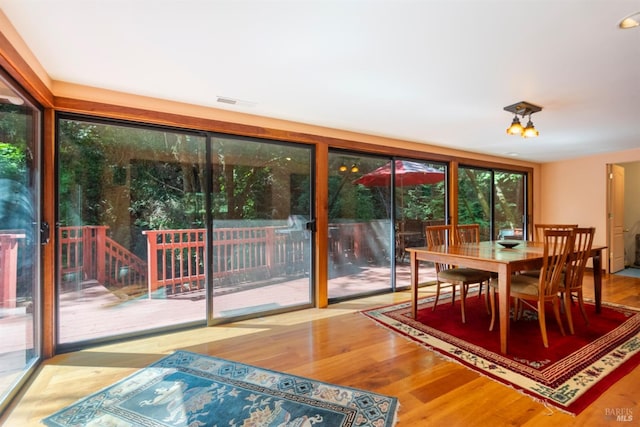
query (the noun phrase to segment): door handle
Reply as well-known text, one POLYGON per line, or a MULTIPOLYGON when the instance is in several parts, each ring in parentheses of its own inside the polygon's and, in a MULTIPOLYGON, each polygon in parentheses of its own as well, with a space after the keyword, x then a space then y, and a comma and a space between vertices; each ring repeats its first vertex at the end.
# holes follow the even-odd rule
POLYGON ((42 221, 40 225, 40 241, 41 245, 44 245, 49 243, 50 239, 50 228, 48 222, 44 221, 42 221))

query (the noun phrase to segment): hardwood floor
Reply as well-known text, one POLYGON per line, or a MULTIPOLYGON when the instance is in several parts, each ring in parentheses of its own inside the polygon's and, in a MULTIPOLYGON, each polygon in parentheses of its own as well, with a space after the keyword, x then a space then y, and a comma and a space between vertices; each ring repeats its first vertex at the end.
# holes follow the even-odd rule
MULTIPOLYGON (((326 309, 312 309, 213 327, 196 329, 119 343, 56 356, 43 364, 34 378, 5 415, 0 424, 15 427, 38 425, 42 418, 126 376, 177 349, 185 349, 348 386, 366 389, 398 397, 400 406, 398 426, 506 426, 600 426, 618 423, 609 415, 613 410, 632 414, 635 424, 640 416, 638 405, 640 398, 640 369, 636 369, 609 389, 593 404, 577 417, 553 410, 505 386, 477 374, 457 364, 444 360, 428 350, 379 326, 359 313, 360 310, 410 299, 408 291, 335 304, 326 309)), ((640 279, 612 275, 605 278, 603 285, 603 300, 640 308, 640 279)), ((589 275, 585 280, 585 298, 592 297, 592 279, 589 275)))

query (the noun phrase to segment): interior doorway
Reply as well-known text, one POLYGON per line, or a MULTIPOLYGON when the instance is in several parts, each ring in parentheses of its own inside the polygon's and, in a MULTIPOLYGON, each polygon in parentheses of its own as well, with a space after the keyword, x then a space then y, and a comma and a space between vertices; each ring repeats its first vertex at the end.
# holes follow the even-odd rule
POLYGON ((640 162, 630 162, 607 165, 608 190, 607 195, 608 222, 607 227, 607 244, 610 249, 609 263, 608 268, 610 273, 615 273, 627 269, 640 269, 640 189, 636 184, 640 179, 640 162))

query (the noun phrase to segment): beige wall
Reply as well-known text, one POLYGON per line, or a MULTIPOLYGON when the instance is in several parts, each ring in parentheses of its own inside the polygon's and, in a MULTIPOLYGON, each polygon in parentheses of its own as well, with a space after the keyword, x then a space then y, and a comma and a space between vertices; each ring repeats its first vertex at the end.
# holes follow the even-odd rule
POLYGON ((640 149, 629 150, 543 164, 540 169, 540 207, 540 216, 534 222, 551 223, 572 223, 576 222, 582 226, 596 226, 595 244, 607 245, 607 165, 640 161, 640 149))

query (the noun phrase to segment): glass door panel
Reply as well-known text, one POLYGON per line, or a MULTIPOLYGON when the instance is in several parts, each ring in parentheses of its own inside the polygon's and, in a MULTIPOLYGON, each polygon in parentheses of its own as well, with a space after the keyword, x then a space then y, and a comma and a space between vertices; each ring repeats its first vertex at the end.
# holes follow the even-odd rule
POLYGON ((380 180, 378 176, 385 173, 378 168, 383 168, 390 163, 389 158, 348 154, 337 151, 329 151, 329 229, 328 262, 329 270, 328 297, 332 300, 392 289, 391 271, 393 247, 391 247, 392 190, 390 178, 380 180))
POLYGON ((57 287, 59 322, 58 327, 58 342, 63 345, 160 329, 167 329, 194 322, 204 322, 206 318, 205 245, 206 239, 204 189, 206 182, 206 137, 201 135, 61 117, 58 121, 58 278, 57 287))
POLYGON ((481 240, 510 239, 522 239, 524 230, 526 190, 525 173, 516 172, 480 169, 468 167, 459 167, 458 220, 459 224, 480 223, 481 240))
MULTIPOLYGON (((396 208, 395 227, 395 235, 396 287, 410 287, 409 253, 405 250, 410 247, 426 246, 425 227, 431 225, 438 225, 445 224, 447 215, 446 182, 447 170, 445 165, 416 160, 398 159, 395 163, 395 204, 396 208)), ((435 281, 435 271, 432 263, 421 263, 425 266, 421 270, 421 277, 427 281, 431 278, 435 281)))
POLYGON ((0 338, 0 413, 11 396, 34 368, 40 356, 40 320, 37 315, 40 311, 40 237, 38 228, 40 224, 40 176, 39 157, 41 118, 41 112, 10 83, 0 75, 0 338))
POLYGON ((212 138, 212 206, 213 224, 212 233, 211 272, 213 284, 213 317, 226 319, 252 316, 256 314, 301 308, 312 304, 312 234, 306 227, 312 219, 314 194, 312 174, 313 156, 312 147, 274 143, 249 139, 217 136, 212 138))
POLYGON ((495 203, 494 238, 499 239, 523 239, 525 227, 525 174, 518 172, 496 171, 494 175, 495 191, 495 203))
POLYGON ((492 185, 492 179, 493 175, 492 171, 484 169, 478 169, 460 166, 459 170, 458 185, 458 224, 467 224, 478 223, 480 226, 480 240, 491 240, 493 202, 492 185))

